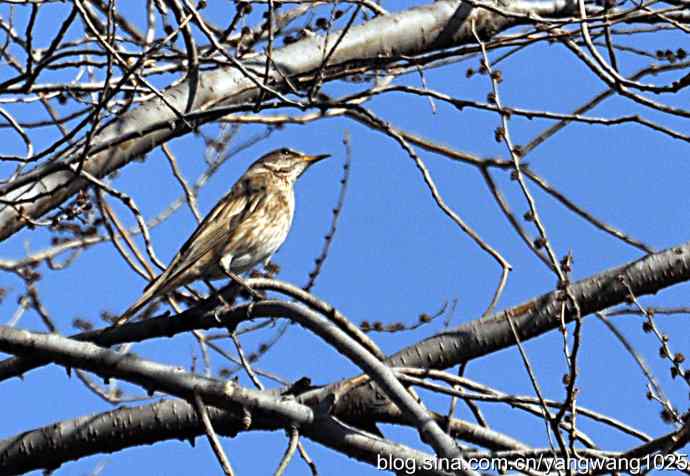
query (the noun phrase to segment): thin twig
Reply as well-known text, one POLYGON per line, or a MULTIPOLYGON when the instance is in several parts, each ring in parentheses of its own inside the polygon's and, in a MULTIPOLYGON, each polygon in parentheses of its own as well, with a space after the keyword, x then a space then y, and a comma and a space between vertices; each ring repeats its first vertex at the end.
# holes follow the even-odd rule
POLYGON ((223 471, 226 476, 234 476, 234 473, 227 457, 222 447, 214 429, 207 410, 202 398, 197 392, 195 392, 193 398, 196 411, 202 422, 210 444, 214 452, 223 471))
POLYGON ((332 215, 330 228, 324 238, 324 243, 321 252, 315 260, 315 268, 309 273, 307 282, 302 288, 308 292, 312 289, 321 271, 323 265, 328 255, 337 227, 337 223, 343 207, 347 190, 350 174, 352 158, 352 154, 349 131, 346 131, 343 138, 343 143, 345 147, 346 157, 343 167, 343 175, 340 181, 340 192, 335 206, 332 211, 332 215))
POLYGON ((299 441, 299 433, 298 429, 295 425, 291 425, 288 430, 289 440, 288 446, 282 458, 278 467, 274 473, 274 476, 282 476, 293 457, 298 445, 299 441))

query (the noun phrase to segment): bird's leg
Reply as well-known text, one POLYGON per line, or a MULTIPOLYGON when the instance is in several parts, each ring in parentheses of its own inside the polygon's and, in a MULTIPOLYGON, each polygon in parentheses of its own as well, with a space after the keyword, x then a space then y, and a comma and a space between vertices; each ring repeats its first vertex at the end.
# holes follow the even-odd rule
MULTIPOLYGON (((190 286, 184 286, 184 287, 196 300, 200 302, 204 300, 204 298, 200 293, 190 286)), ((187 296, 183 296, 184 298, 188 298, 187 296)))
MULTIPOLYGON (((211 295, 217 295, 223 306, 225 310, 229 310, 231 307, 230 303, 226 300, 224 296, 214 287, 210 281, 205 279, 204 282, 210 290, 211 295)), ((214 318, 218 323, 222 322, 220 315, 220 311, 217 307, 213 313, 214 318)))
POLYGON ((172 295, 168 295, 167 297, 166 295, 166 299, 171 306, 178 315, 182 312, 180 307, 179 305, 172 295))
MULTIPOLYGON (((228 296, 225 295, 213 285, 210 281, 205 279, 204 282, 209 289, 210 294, 209 297, 214 295, 217 296, 222 305, 224 310, 229 311, 234 303, 237 297, 239 290, 235 287, 229 291, 232 293, 228 296)), ((213 312, 215 320, 219 323, 222 323, 221 314, 221 310, 217 307, 213 312)))
POLYGON ((276 274, 278 274, 280 270, 280 267, 276 264, 271 261, 272 256, 268 256, 263 262, 263 265, 265 273, 266 276, 270 278, 274 278, 276 274))
POLYGON ((232 255, 227 255, 220 259, 220 265, 225 274, 234 282, 242 288, 251 296, 255 299, 259 301, 265 298, 262 294, 253 289, 239 276, 231 270, 230 266, 232 259, 232 255))

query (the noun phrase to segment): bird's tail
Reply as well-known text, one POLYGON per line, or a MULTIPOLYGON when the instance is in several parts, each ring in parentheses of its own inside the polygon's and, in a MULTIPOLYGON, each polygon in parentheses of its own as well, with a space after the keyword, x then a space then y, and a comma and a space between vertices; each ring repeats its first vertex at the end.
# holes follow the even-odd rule
POLYGON ((119 326, 125 323, 154 298, 161 294, 161 285, 164 281, 161 277, 165 276, 165 272, 149 284, 142 295, 115 321, 115 326, 119 326))

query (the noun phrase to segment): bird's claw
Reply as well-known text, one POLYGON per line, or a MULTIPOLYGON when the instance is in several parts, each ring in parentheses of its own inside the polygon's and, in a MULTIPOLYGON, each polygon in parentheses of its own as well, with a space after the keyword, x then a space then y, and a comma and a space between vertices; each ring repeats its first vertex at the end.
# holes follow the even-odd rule
POLYGON ((216 307, 213 311, 213 316, 216 321, 220 324, 224 323, 223 322, 223 314, 230 311, 232 308, 232 306, 224 300, 222 300, 222 305, 216 307))
POLYGON ((216 322, 220 323, 218 324, 222 323, 221 313, 221 309, 219 308, 215 308, 213 312, 213 316, 216 322))

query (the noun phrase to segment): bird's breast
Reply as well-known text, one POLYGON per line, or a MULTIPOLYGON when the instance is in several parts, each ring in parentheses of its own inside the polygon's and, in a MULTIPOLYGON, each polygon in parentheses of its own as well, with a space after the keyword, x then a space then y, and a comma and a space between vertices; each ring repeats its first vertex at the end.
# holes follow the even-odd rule
POLYGON ((222 256, 232 255, 231 270, 239 273, 249 270, 257 264, 271 257, 283 243, 287 237, 293 220, 295 204, 294 194, 291 187, 274 187, 269 185, 263 198, 257 201, 256 207, 248 217, 234 229, 222 256))

